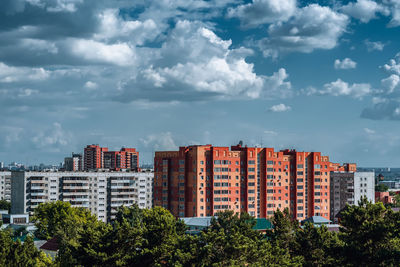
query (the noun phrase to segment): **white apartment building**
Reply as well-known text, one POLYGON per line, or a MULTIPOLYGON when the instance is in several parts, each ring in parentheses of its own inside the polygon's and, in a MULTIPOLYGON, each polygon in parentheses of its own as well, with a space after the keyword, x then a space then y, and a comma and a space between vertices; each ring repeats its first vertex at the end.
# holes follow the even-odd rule
POLYGON ((123 205, 127 206, 137 203, 140 208, 152 208, 152 196, 153 172, 115 172, 111 171, 59 172, 53 171, 45 172, 23 171, 14 171, 11 176, 11 201, 12 205, 11 214, 31 213, 40 203, 59 200, 69 202, 74 206, 87 208, 101 220, 106 221, 113 220, 118 208, 123 205))
POLYGON ((4 200, 3 199, 10 201, 11 199, 11 172, 9 171, 0 171, 0 200, 4 200))
POLYGON ((352 205, 357 205, 360 199, 365 196, 370 201, 375 202, 375 172, 350 172, 336 171, 330 173, 330 194, 331 208, 330 217, 332 221, 336 221, 336 216, 347 204, 352 205))

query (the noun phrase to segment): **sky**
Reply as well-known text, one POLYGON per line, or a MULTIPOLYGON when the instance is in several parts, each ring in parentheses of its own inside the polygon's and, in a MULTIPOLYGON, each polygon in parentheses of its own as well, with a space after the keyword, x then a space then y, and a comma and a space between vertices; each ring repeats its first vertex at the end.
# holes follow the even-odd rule
POLYGON ((320 151, 335 162, 354 162, 363 167, 400 167, 400 0, 315 1, 287 0, 129 0, 1 0, 0 6, 0 162, 18 161, 25 164, 58 163, 72 152, 82 152, 86 144, 99 144, 118 151, 122 146, 139 149, 141 163, 152 163, 154 150, 174 150, 181 146, 197 144, 212 144, 218 146, 230 146, 242 141, 249 146, 273 147, 277 149, 292 148, 302 151, 320 151))

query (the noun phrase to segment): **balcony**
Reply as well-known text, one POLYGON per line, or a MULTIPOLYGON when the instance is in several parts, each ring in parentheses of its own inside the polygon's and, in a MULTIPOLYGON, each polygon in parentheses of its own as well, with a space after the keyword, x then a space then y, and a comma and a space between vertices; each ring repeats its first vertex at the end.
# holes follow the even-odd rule
POLYGON ((43 184, 43 186, 31 185, 30 189, 33 190, 42 190, 46 188, 43 184))
POLYGON ((44 192, 36 192, 34 193, 30 193, 31 196, 45 196, 48 194, 44 192))
POLYGON ((78 196, 87 195, 91 193, 92 192, 88 191, 84 191, 86 192, 62 192, 62 194, 64 197, 69 196, 80 195, 78 196))

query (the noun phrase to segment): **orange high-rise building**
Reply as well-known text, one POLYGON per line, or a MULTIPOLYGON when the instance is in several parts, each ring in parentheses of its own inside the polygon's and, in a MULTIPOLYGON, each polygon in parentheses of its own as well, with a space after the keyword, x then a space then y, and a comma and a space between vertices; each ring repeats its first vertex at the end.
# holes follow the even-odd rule
POLYGON ((100 147, 99 145, 88 145, 84 150, 84 170, 90 170, 99 169, 103 168, 103 156, 104 152, 108 151, 108 148, 104 147, 100 147))
POLYGON ((108 147, 101 147, 98 145, 88 145, 84 150, 84 170, 107 169, 116 170, 127 169, 137 171, 139 170, 139 152, 134 148, 123 148, 119 151, 108 151, 108 147))
POLYGON ((244 147, 240 145, 230 147, 216 147, 209 145, 196 146, 180 147, 179 151, 161 151, 155 153, 154 166, 155 170, 154 185, 154 205, 168 208, 176 217, 194 217, 211 216, 222 210, 230 209, 236 212, 244 211, 255 217, 263 218, 272 216, 275 210, 288 208, 295 219, 302 220, 315 214, 329 219, 330 208, 329 183, 330 172, 334 167, 327 156, 323 156, 320 152, 298 152, 294 150, 275 151, 271 148, 244 147))

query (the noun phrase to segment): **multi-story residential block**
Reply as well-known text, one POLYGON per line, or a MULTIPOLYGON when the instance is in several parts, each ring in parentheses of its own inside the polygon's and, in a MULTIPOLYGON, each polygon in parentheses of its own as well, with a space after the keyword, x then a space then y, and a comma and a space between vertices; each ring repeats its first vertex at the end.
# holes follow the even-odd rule
POLYGON ((103 167, 107 169, 116 170, 126 169, 138 171, 139 169, 139 152, 137 152, 135 148, 123 148, 119 151, 110 151, 104 152, 104 163, 103 167))
POLYGON ((108 151, 108 148, 104 147, 100 147, 99 145, 88 145, 84 150, 84 170, 94 170, 103 168, 104 160, 103 161, 104 152, 108 151))
POLYGON ((271 148, 244 147, 240 145, 229 147, 215 147, 211 145, 180 147, 179 151, 164 151, 156 152, 154 162, 155 173, 154 186, 154 205, 168 208, 175 216, 184 217, 196 217, 211 216, 221 210, 230 209, 236 212, 244 211, 258 218, 272 217, 274 210, 288 208, 296 219, 301 220, 314 215, 318 215, 329 219, 330 203, 330 196, 329 183, 330 171, 337 167, 333 167, 328 156, 324 156, 319 152, 298 152, 294 150, 275 151, 271 148))
POLYGON ((83 171, 84 169, 83 159, 82 154, 80 154, 72 153, 72 156, 70 157, 66 157, 64 160, 64 165, 65 171, 83 171))
POLYGON ((0 200, 6 200, 10 201, 11 199, 11 172, 9 171, 0 171, 0 200))
POLYGON ((84 169, 87 170, 105 169, 116 170, 128 170, 139 171, 139 152, 134 148, 123 148, 119 151, 110 151, 105 147, 101 147, 98 145, 88 145, 84 150, 84 169))
POLYGON ((11 192, 12 214, 32 213, 35 207, 44 202, 60 200, 69 202, 74 206, 87 208, 101 220, 113 220, 118 208, 123 205, 127 206, 137 203, 140 208, 150 208, 152 205, 152 194, 153 172, 114 172, 110 171, 74 172, 40 172, 16 171, 12 173, 11 184, 12 188, 11 192))
POLYGON ((370 201, 375 202, 375 172, 366 172, 344 171, 331 171, 330 188, 331 201, 330 219, 333 221, 337 221, 336 215, 348 204, 351 205, 357 205, 358 201, 364 196, 370 201))

